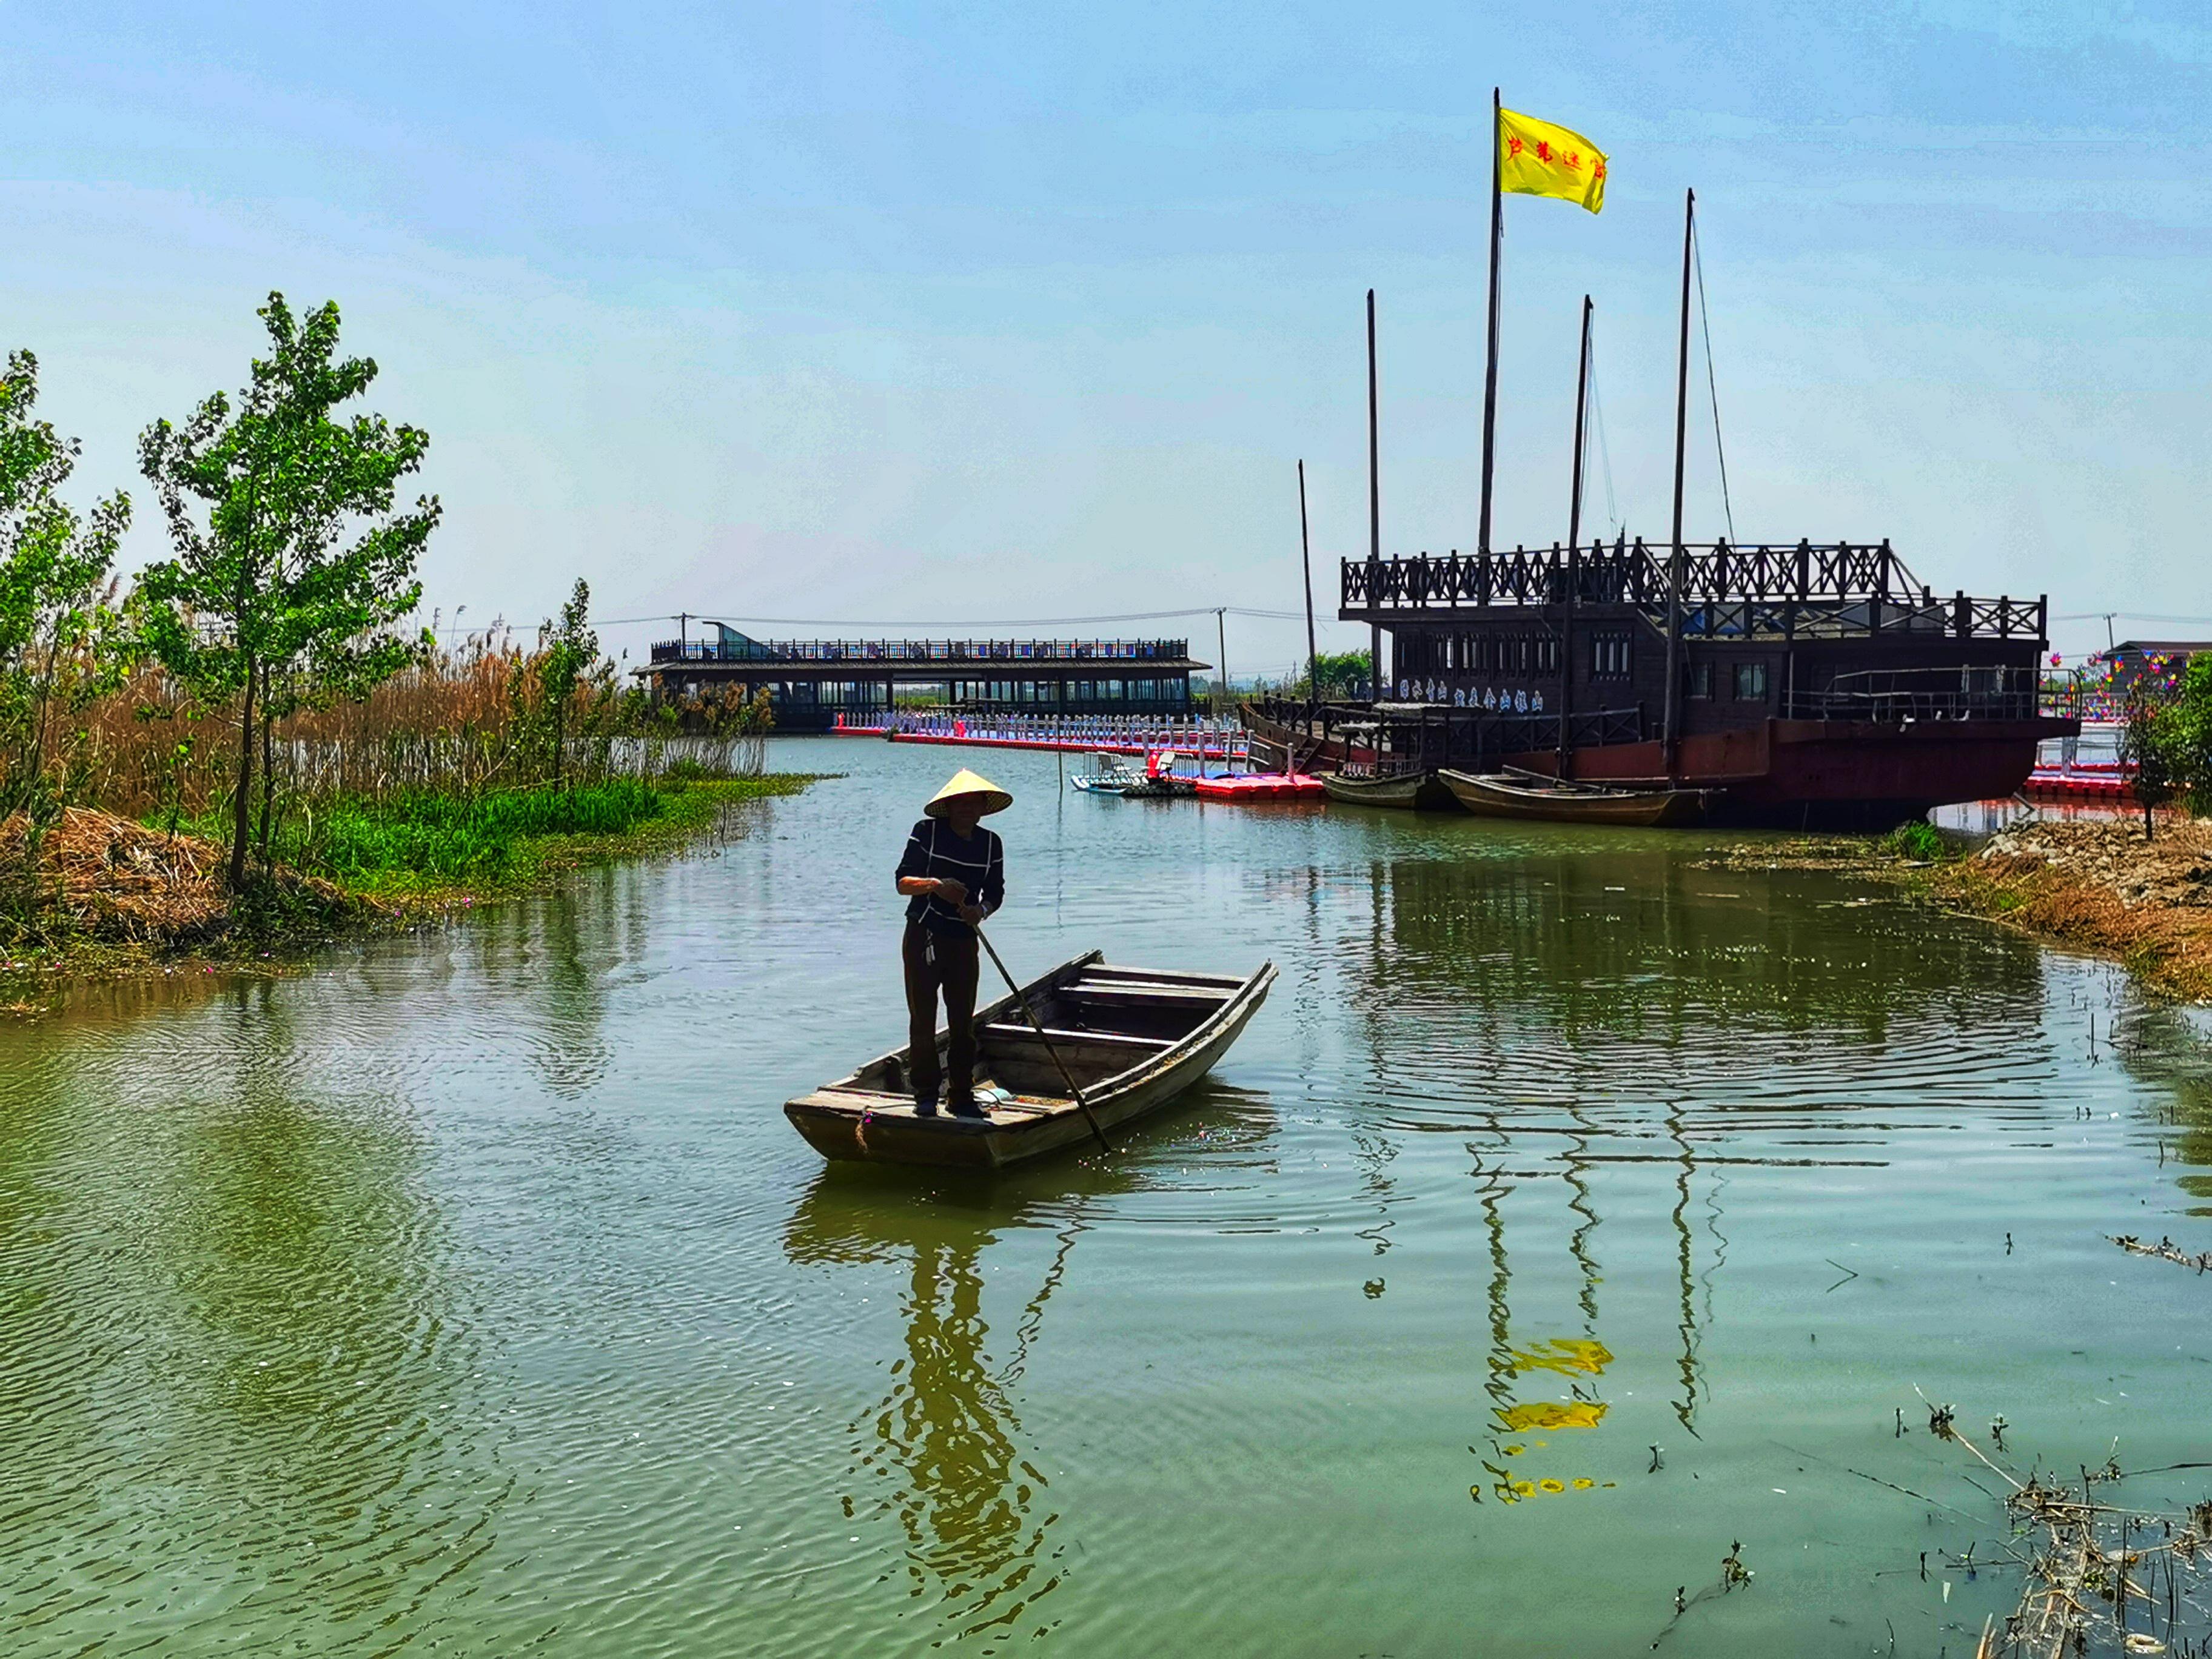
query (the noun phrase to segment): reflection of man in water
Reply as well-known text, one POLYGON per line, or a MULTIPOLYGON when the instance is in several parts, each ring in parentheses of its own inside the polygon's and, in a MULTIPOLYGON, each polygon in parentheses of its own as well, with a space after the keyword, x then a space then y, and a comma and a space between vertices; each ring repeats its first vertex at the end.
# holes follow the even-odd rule
POLYGON ((1027 1490, 1044 1483, 1024 1467, 1008 1431, 1018 1426, 1010 1404, 987 1362, 981 1305, 981 1281, 972 1248, 924 1243, 915 1248, 907 1318, 907 1372, 878 1417, 878 1432, 906 1476, 898 1507, 915 1556, 947 1583, 967 1583, 983 1595, 981 1611, 1006 1589, 1008 1570, 1036 1549, 1024 1515, 1027 1490))
POLYGON ((975 1043, 973 1017, 980 974, 977 927, 1004 899, 1003 848, 996 834, 981 828, 980 818, 1011 806, 1012 796, 970 770, 963 769, 929 802, 910 835, 896 873, 896 891, 909 899, 902 950, 909 1021, 910 1080, 919 1115, 934 1116, 941 1078, 936 1041, 936 1007, 941 993, 950 1031, 948 1110, 957 1117, 984 1117, 972 1094, 975 1043))

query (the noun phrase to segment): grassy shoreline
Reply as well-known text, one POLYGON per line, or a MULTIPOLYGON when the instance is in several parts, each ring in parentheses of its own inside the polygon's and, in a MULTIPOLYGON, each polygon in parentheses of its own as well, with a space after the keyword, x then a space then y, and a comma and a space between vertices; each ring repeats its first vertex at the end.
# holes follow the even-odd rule
POLYGON ((1929 906, 2021 931, 2039 940, 2118 961, 2148 988, 2180 1001, 2212 1004, 2212 822, 2161 817, 2155 839, 2147 839, 2140 817, 2033 821, 1964 847, 1951 839, 1800 837, 1778 847, 1742 849, 1722 861, 1735 866, 1830 869, 1884 881, 1929 906))
MULTIPOLYGON (((496 854, 458 873, 424 856, 421 833, 384 854, 396 860, 381 866, 354 847, 349 868, 307 876, 281 863, 275 879, 257 881, 244 900, 173 903, 173 917, 137 915, 120 884, 136 878, 139 887, 166 883, 172 896, 180 890, 179 869, 202 878, 217 848, 188 832, 175 836, 97 814, 82 814, 88 829, 109 839, 88 856, 98 864, 87 913, 92 925, 58 927, 46 938, 0 945, 0 1013, 35 1014, 55 988, 95 980, 237 971, 276 974, 295 971, 322 950, 367 938, 445 923, 480 907, 550 890, 579 867, 676 854, 714 830, 734 806, 799 792, 816 779, 807 774, 771 774, 750 778, 678 780, 655 787, 648 816, 610 815, 611 827, 569 827, 538 833, 500 833, 527 817, 509 812, 474 830, 496 854), (166 861, 150 878, 143 874, 150 848, 166 861)), ((421 802, 409 811, 362 810, 359 817, 421 832, 421 802)))

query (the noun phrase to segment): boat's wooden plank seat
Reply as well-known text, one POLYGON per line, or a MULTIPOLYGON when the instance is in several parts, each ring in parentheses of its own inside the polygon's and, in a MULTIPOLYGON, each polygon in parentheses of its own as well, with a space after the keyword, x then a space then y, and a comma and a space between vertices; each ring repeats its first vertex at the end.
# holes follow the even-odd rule
MULTIPOLYGON (((1147 1037, 1113 1032, 1068 1030, 1046 1027, 1045 1038, 1056 1044, 1127 1049, 1133 1053, 1149 1052, 1173 1047, 1176 1039, 1147 1037)), ((1039 1041, 1036 1030, 1025 1024, 999 1022, 981 1027, 978 1036, 992 1041, 1022 1041, 1035 1044, 1039 1041)))
POLYGON ((1100 963, 1085 964, 1079 977, 1080 982, 1129 981, 1146 983, 1215 987, 1239 988, 1244 981, 1237 976, 1173 970, 1140 969, 1100 963))
POLYGON ((1086 980, 1062 988, 1058 994, 1072 1001, 1101 1007, 1162 1010, 1210 1010, 1219 1006, 1236 994, 1231 988, 1192 984, 1152 984, 1127 981, 1103 983, 1086 980))

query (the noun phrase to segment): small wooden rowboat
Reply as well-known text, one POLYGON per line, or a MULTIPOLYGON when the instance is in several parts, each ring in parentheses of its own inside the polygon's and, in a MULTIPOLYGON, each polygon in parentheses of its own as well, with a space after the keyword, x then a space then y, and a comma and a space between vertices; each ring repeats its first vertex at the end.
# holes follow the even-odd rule
POLYGON ((1376 775, 1341 772, 1321 774, 1321 781, 1329 799, 1343 804, 1422 811, 1458 811, 1458 800, 1434 772, 1419 770, 1376 775))
POLYGON ((1531 773, 1474 775, 1445 769, 1437 775, 1468 811, 1480 816, 1577 823, 1647 826, 1682 826, 1702 822, 1710 791, 1667 788, 1632 789, 1554 779, 1531 773))
MULTIPOLYGON (((902 1048, 786 1104, 787 1115, 810 1144, 829 1158, 925 1165, 996 1168, 1094 1140, 1092 1131, 1016 998, 1009 995, 977 1012, 977 1097, 986 1117, 919 1116, 908 1091, 908 1051, 902 1048)), ((1277 975, 1271 963, 1246 977, 1108 966, 1096 950, 1061 965, 1022 991, 1101 1127, 1108 1131, 1164 1106, 1200 1079, 1219 1060, 1262 1004, 1277 975)), ((938 1034, 941 1054, 949 1034, 938 1034)))

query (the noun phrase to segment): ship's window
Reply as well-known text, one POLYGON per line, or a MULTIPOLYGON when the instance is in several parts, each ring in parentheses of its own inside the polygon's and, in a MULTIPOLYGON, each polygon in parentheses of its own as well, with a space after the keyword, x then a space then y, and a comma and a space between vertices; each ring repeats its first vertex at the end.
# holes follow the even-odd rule
POLYGON ((1538 641, 1538 672, 1556 673, 1559 668, 1559 640, 1555 637, 1546 637, 1538 641))
POLYGON ((1591 647, 1591 673, 1593 678, 1627 678, 1631 672, 1631 641, 1626 635, 1602 635, 1593 637, 1591 647))
POLYGON ((1689 665, 1689 696, 1698 699, 1710 699, 1712 696, 1712 664, 1709 661, 1697 661, 1689 665))
POLYGON ((1765 701, 1767 696, 1767 665, 1762 662, 1736 663, 1734 671, 1735 696, 1739 701, 1765 701))

